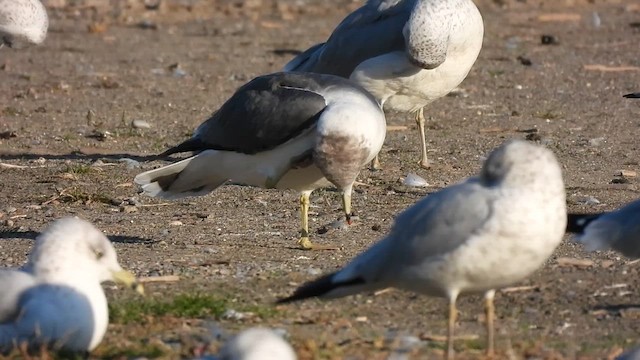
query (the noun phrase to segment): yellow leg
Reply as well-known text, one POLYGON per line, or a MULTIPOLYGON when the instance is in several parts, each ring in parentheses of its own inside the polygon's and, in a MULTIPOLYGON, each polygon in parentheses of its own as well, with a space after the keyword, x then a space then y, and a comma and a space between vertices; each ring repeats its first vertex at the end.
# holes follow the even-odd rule
POLYGON ((486 348, 486 353, 488 357, 494 357, 495 353, 495 349, 494 344, 495 340, 494 335, 494 325, 495 311, 493 299, 494 299, 495 291, 491 290, 485 293, 485 302, 486 320, 487 342, 486 348))
POLYGON ((304 250, 336 250, 336 247, 326 246, 317 245, 312 243, 309 238, 308 214, 309 210, 310 202, 310 192, 303 192, 300 197, 301 223, 301 237, 298 241, 298 245, 304 250))
POLYGON ((420 135, 421 148, 422 152, 421 157, 420 166, 427 169, 430 168, 430 165, 427 158, 426 141, 425 124, 426 120, 425 120, 423 112, 423 108, 420 108, 416 113, 416 119, 415 119, 419 129, 420 135))
POLYGON ((448 360, 453 360, 455 355, 454 346, 454 331, 457 315, 456 300, 457 296, 452 296, 449 301, 449 319, 448 324, 447 345, 447 349, 445 357, 448 360))
POLYGON ((301 237, 298 242, 302 249, 308 250, 313 248, 313 244, 310 242, 309 237, 308 218, 308 214, 310 202, 310 193, 304 191, 300 196, 300 204, 301 226, 301 237))

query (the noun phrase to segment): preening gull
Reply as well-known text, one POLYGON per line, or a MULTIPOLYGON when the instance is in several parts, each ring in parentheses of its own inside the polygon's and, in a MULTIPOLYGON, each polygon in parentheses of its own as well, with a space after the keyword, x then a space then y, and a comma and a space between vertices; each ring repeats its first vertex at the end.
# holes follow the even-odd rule
POLYGON ((0 353, 11 351, 15 347, 25 345, 29 348, 39 349, 43 346, 81 352, 91 351, 100 343, 106 331, 108 323, 108 313, 107 300, 100 283, 106 281, 120 282, 142 293, 143 289, 131 272, 123 270, 118 263, 115 251, 109 240, 90 223, 76 218, 64 218, 56 221, 38 236, 25 266, 19 269, 0 269, 0 276, 0 334, 0 353))
MULTIPOLYGON (((414 113, 419 128, 422 154, 420 163, 424 168, 429 167, 426 148, 423 108, 435 100, 446 95, 464 80, 478 56, 482 46, 484 29, 481 15, 472 0, 369 0, 365 5, 351 13, 339 24, 326 42, 313 46, 285 65, 284 71, 303 71, 332 74, 351 78, 370 92, 387 109, 414 113)), ((376 156, 373 167, 379 167, 376 156)))
POLYGON ((495 150, 490 154, 478 176, 429 195, 399 215, 389 235, 360 255, 342 269, 301 286, 289 297, 277 301, 283 303, 314 297, 333 298, 390 287, 395 287, 431 296, 446 297, 449 301, 449 313, 447 358, 453 358, 453 336, 456 317, 456 300, 458 296, 470 293, 485 293, 487 320, 487 352, 490 356, 494 351, 494 337, 493 326, 494 312, 493 299, 495 290, 522 280, 542 265, 561 241, 566 224, 565 194, 560 166, 552 152, 542 147, 523 141, 510 141, 495 150))
POLYGON ((300 192, 302 232, 299 244, 304 249, 324 248, 309 241, 308 219, 309 197, 314 189, 334 184, 342 193, 343 207, 347 221, 351 222, 351 200, 352 186, 359 172, 379 151, 384 141, 386 125, 384 114, 375 99, 363 89, 346 79, 331 75, 292 73, 271 74, 258 77, 241 87, 207 120, 197 128, 193 137, 161 154, 165 156, 180 152, 195 151, 197 155, 164 167, 139 174, 134 180, 149 195, 170 199, 207 194, 229 180, 239 183, 264 188, 293 189, 300 192))
POLYGON ((220 360, 294 360, 297 358, 291 346, 279 335, 270 329, 255 327, 257 328, 251 328, 240 333, 224 346, 220 354, 220 360))
POLYGON ((640 258, 640 200, 637 200, 615 211, 590 214, 580 214, 572 213, 568 214, 567 232, 576 234, 576 240, 584 244, 588 251, 600 250, 611 248, 630 258, 640 258))
POLYGON ((0 0, 0 48, 5 44, 10 47, 22 47, 31 44, 39 44, 43 42, 46 36, 48 25, 48 18, 45 7, 39 0, 0 0))

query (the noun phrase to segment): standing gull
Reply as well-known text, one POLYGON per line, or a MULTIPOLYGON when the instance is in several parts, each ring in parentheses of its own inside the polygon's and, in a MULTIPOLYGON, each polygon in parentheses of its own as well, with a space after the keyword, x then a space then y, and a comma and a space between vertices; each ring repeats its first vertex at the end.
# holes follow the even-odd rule
POLYGON ((76 218, 65 218, 56 221, 36 238, 34 247, 25 266, 20 269, 0 269, 0 326, 0 353, 11 351, 16 346, 26 344, 28 348, 38 348, 44 346, 81 352, 91 351, 100 343, 107 329, 108 321, 108 310, 106 297, 100 283, 106 281, 118 281, 142 293, 142 288, 131 273, 124 271, 118 263, 115 251, 108 239, 90 223, 76 218))
POLYGON ((640 200, 637 200, 615 211, 590 214, 578 214, 572 213, 568 214, 567 232, 576 234, 576 239, 585 245, 588 251, 591 251, 611 248, 630 258, 640 258, 640 200))
MULTIPOLYGON (((365 5, 351 13, 339 24, 326 42, 313 46, 285 65, 284 71, 303 71, 332 74, 352 79, 369 91, 387 109, 414 113, 420 134, 422 157, 419 165, 429 168, 426 149, 424 107, 453 90, 464 80, 478 56, 482 45, 484 28, 481 15, 472 0, 369 0, 365 5)), ((376 156, 373 167, 379 167, 376 156)))
POLYGON ((542 147, 523 141, 510 141, 495 150, 490 154, 478 176, 429 195, 399 215, 389 235, 360 255, 341 270, 324 276, 297 289, 293 295, 277 302, 284 303, 314 297, 333 298, 390 287, 395 287, 431 296, 446 297, 449 301, 449 313, 447 358, 453 358, 453 336, 456 317, 456 300, 458 296, 470 293, 485 293, 487 319, 487 354, 494 354, 494 333, 493 328, 494 310, 493 299, 495 290, 522 280, 542 265, 561 241, 566 224, 565 194, 560 167, 552 152, 542 147))
POLYGON ((28 44, 39 44, 43 42, 46 36, 48 25, 48 18, 45 7, 39 0, 0 0, 0 48, 5 44, 9 47, 14 47, 18 48, 26 46, 28 44))
POLYGON ((195 151, 197 155, 170 165, 140 174, 134 179, 148 195, 170 199, 207 194, 229 180, 243 184, 265 188, 292 189, 299 191, 302 223, 300 246, 305 249, 320 249, 324 247, 312 244, 309 239, 308 221, 309 197, 314 189, 334 184, 342 193, 343 207, 347 222, 351 222, 351 196, 353 184, 359 172, 379 151, 384 141, 386 125, 384 114, 375 99, 363 89, 346 79, 330 75, 293 73, 270 74, 258 77, 243 86, 207 120, 197 128, 193 137, 161 154, 165 156, 180 152, 195 151))

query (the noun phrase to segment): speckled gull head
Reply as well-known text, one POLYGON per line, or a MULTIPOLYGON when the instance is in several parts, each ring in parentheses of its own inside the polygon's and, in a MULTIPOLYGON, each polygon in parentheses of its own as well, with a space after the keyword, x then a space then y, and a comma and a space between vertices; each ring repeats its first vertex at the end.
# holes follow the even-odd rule
POLYGON ((252 328, 242 332, 225 345, 221 352, 220 357, 221 360, 295 360, 296 356, 290 345, 280 336, 271 330, 264 328, 252 328))
POLYGON ((142 293, 142 288, 131 273, 122 269, 118 262, 115 250, 106 236, 89 222, 76 218, 68 217, 57 220, 40 235, 36 239, 34 247, 24 268, 39 278, 49 283, 58 283, 73 286, 78 282, 99 282, 111 281, 120 282, 142 293))
POLYGON ((43 42, 46 36, 48 27, 48 18, 46 10, 42 3, 38 0, 0 0, 0 47, 6 44, 8 47, 17 48, 21 48, 31 44, 37 45, 43 42))
POLYGON ((562 178, 561 169, 554 154, 549 150, 541 146, 537 146, 525 141, 519 140, 510 140, 491 153, 485 162, 479 176, 480 181, 486 184, 493 184, 503 186, 527 186, 538 185, 545 188, 550 184, 556 185, 557 189, 550 189, 564 192, 563 181, 558 181, 548 182, 549 178, 554 180, 562 178))

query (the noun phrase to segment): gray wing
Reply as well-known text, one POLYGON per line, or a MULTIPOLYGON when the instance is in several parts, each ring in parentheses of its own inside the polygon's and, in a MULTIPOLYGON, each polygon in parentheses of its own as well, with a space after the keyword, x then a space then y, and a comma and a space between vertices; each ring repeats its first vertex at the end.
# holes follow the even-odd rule
POLYGON ((418 262, 429 257, 437 257, 449 253, 467 242, 473 235, 482 231, 485 224, 491 216, 494 197, 489 190, 474 180, 466 182, 446 188, 428 196, 400 215, 397 219, 390 235, 397 246, 404 250, 399 252, 406 262, 418 262))
POLYGON ((0 270, 0 292, 0 323, 11 321, 17 314, 18 310, 18 302, 21 295, 25 290, 35 285, 35 280, 32 275, 22 271, 14 270, 0 270))
POLYGON ((336 28, 324 45, 318 44, 304 52, 286 65, 285 70, 290 70, 322 73, 348 77, 359 64, 368 59, 394 51, 401 51, 406 47, 402 31, 405 24, 409 18, 416 0, 406 0, 402 1, 394 0, 377 0, 369 2, 346 17, 336 28))
POLYGON ((368 283, 375 283, 393 275, 403 265, 413 265, 431 257, 443 256, 466 243, 472 235, 482 231, 492 212, 493 197, 487 189, 473 179, 466 182, 443 189, 426 197, 399 215, 389 235, 357 258, 336 276, 336 281, 347 281, 353 279, 362 278, 368 283))
POLYGON ((314 126, 326 106, 326 101, 319 91, 325 83, 343 84, 343 79, 312 74, 286 73, 276 73, 258 77, 241 87, 207 120, 199 126, 192 138, 179 145, 164 152, 161 156, 166 156, 174 153, 190 151, 200 152, 209 149, 233 151, 248 154, 253 154, 275 148, 314 126))

